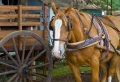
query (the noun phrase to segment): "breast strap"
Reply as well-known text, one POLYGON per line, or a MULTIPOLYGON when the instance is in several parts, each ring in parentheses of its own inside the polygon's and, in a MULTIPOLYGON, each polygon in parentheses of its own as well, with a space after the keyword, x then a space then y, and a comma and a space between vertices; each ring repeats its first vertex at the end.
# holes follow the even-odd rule
POLYGON ((104 35, 100 35, 92 38, 87 39, 83 41, 72 43, 68 43, 67 46, 66 50, 69 51, 74 51, 78 50, 83 49, 96 44, 100 42, 104 37, 104 35))

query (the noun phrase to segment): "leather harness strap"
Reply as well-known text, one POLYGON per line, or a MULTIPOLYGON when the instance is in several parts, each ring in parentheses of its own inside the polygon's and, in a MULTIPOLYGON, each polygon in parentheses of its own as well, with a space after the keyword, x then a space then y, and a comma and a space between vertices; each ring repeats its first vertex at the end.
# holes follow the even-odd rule
MULTIPOLYGON (((110 42, 109 44, 108 34, 107 31, 105 27, 100 19, 96 17, 98 22, 98 23, 102 29, 103 31, 101 32, 104 32, 96 37, 89 38, 83 41, 80 41, 79 44, 75 45, 69 45, 69 44, 68 42, 66 50, 71 51, 77 50, 88 47, 89 46, 91 46, 95 44, 96 42, 96 44, 102 40, 105 39, 103 40, 106 42, 104 42, 106 45, 107 51, 109 51, 109 46, 110 42), (101 38, 101 34, 102 36, 104 33, 105 35, 105 36, 103 39, 103 35, 101 38)), ((84 25, 80 16, 76 10, 76 13, 83 27, 83 30, 84 30, 85 25, 84 25)), ((93 22, 94 18, 92 18, 91 22, 93 23, 94 21, 93 22)), ((90 29, 93 27, 91 25, 91 28, 90 29)), ((95 16, 91 16, 93 17, 95 16)), ((90 30, 88 31, 90 32, 90 30)), ((69 27, 68 26, 68 28, 69 28, 69 27)), ((98 30, 98 29, 97 28, 97 30, 98 30)), ((83 31, 83 32, 84 32, 85 31, 83 31)), ((70 44, 71 44, 71 43, 70 42, 70 44)))
POLYGON ((93 45, 98 43, 103 39, 103 35, 99 36, 95 36, 97 37, 87 39, 83 41, 81 41, 76 45, 71 45, 75 43, 69 44, 68 42, 66 50, 69 51, 74 51, 86 48, 93 45))
MULTIPOLYGON (((68 23, 67 27, 69 32, 68 31, 68 35, 66 39, 65 40, 61 39, 55 39, 54 37, 53 41, 62 41, 66 43, 66 50, 69 51, 74 51, 89 47, 90 46, 100 43, 103 39, 106 47, 107 52, 109 52, 110 46, 110 44, 108 34, 106 28, 102 22, 98 17, 94 15, 95 16, 92 16, 90 29, 89 30, 87 34, 88 34, 89 34, 92 28, 92 24, 94 24, 98 32, 98 35, 94 37, 91 37, 85 40, 78 42, 72 43, 68 43, 68 41, 72 27, 72 25, 71 20, 69 16, 64 16, 67 18, 68 22, 68 23), (94 21, 96 21, 100 27, 96 26, 94 23, 94 21), (93 18, 97 17, 96 18, 96 19, 93 18), (75 44, 77 45, 74 45, 75 44)), ((85 26, 78 12, 76 10, 76 13, 82 25, 82 27, 84 34, 85 34, 84 30, 85 26)), ((86 35, 88 36, 90 35, 86 35)))

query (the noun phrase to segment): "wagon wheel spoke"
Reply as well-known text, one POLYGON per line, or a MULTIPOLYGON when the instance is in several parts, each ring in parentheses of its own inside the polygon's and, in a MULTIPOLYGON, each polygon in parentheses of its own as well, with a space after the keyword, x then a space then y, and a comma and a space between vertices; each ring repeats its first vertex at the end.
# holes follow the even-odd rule
POLYGON ((18 82, 19 78, 19 76, 17 76, 14 82, 18 82))
POLYGON ((46 52, 46 50, 45 48, 42 52, 41 50, 41 53, 37 54, 32 60, 28 62, 28 66, 41 56, 42 54, 46 52))
POLYGON ((29 69, 34 69, 42 67, 46 67, 50 64, 49 63, 45 63, 45 64, 38 65, 30 66, 29 69))
POLYGON ((37 73, 33 72, 32 75, 33 76, 39 76, 43 78, 46 78, 47 76, 47 75, 39 73, 37 73))
POLYGON ((23 81, 23 82, 27 82, 27 80, 24 76, 23 81))
POLYGON ((27 63, 35 47, 35 43, 34 46, 33 44, 26 58, 24 63, 27 63))
POLYGON ((18 66, 18 64, 16 60, 10 55, 6 49, 2 46, 1 48, 2 48, 5 53, 14 63, 15 64, 18 66))
POLYGON ((15 74, 6 82, 10 82, 14 80, 17 76, 17 74, 15 74))
POLYGON ((16 44, 15 38, 12 38, 13 45, 16 53, 16 57, 19 63, 20 64, 21 64, 20 57, 18 53, 18 50, 16 44))
POLYGON ((14 66, 3 62, 1 60, 0 63, 1 64, 5 66, 10 67, 16 69, 18 68, 14 66))
POLYGON ((20 82, 22 82, 22 78, 20 78, 20 82))
POLYGON ((33 82, 33 78, 30 76, 27 77, 28 81, 29 82, 33 82))
POLYGON ((24 35, 24 39, 22 51, 22 65, 24 62, 25 54, 25 50, 27 39, 26 35, 25 37, 24 35))
POLYGON ((0 61, 0 65, 4 66, 3 69, 3 73, 1 70, 0 74, 0 78, 4 76, 6 77, 1 81, 6 82, 36 82, 36 80, 39 80, 41 82, 48 82, 50 81, 46 80, 50 78, 49 70, 50 68, 49 66, 51 65, 49 59, 52 56, 48 56, 48 49, 44 42, 43 38, 38 36, 38 35, 32 32, 28 31, 18 31, 20 32, 16 32, 12 33, 6 37, 2 40, 0 46, 2 50, 3 54, 4 54, 8 57, 5 59, 5 57, 1 60, 0 61), (18 41, 17 39, 19 38, 22 37, 20 47, 17 41, 18 41), (46 57, 47 55, 48 61, 46 62, 44 62, 44 60, 46 57), (45 67, 45 71, 44 69, 45 67))
POLYGON ((6 78, 5 75, 4 76, 0 76, 0 82, 4 82, 6 78))
POLYGON ((16 70, 10 70, 12 71, 8 71, 0 73, 0 76, 4 75, 8 75, 16 73, 16 70))

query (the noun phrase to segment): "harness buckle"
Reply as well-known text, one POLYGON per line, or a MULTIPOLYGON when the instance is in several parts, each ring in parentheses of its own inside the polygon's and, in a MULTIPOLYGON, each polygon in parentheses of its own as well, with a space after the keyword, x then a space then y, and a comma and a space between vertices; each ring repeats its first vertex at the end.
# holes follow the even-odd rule
POLYGON ((105 39, 105 34, 102 34, 101 37, 103 39, 105 39))

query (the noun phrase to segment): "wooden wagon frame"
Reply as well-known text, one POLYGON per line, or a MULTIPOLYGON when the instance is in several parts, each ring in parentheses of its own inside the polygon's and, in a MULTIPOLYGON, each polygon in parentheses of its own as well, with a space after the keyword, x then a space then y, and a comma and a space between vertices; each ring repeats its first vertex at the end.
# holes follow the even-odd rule
POLYGON ((48 7, 44 5, 45 6, 32 6, 14 5, 16 6, 11 5, 12 6, 8 5, 4 6, 0 6, 0 82, 51 82, 51 74, 52 64, 52 60, 48 45, 48 34, 47 29, 48 21, 47 23, 48 15, 48 7), (32 12, 31 14, 31 11, 42 11, 42 13, 38 13, 32 12), (40 30, 40 26, 44 27, 43 30, 40 30), (42 22, 40 22, 40 19, 42 19, 42 22))

